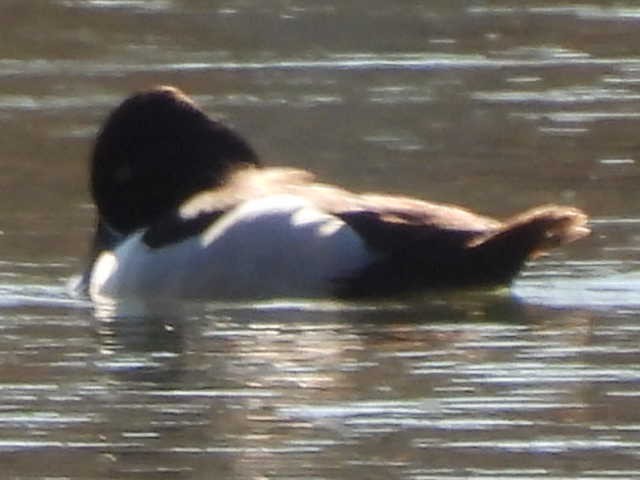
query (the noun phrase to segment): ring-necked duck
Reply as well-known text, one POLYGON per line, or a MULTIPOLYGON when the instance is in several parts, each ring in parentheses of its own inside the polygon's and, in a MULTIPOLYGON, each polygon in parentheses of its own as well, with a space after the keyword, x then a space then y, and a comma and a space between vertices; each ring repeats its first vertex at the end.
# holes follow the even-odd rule
POLYGON ((110 114, 96 140, 91 165, 91 190, 97 207, 98 219, 89 269, 83 283, 92 296, 137 297, 174 297, 220 299, 291 297, 354 297, 381 296, 437 288, 508 285, 529 258, 589 234, 586 215, 574 208, 552 205, 535 208, 503 222, 475 214, 463 208, 394 195, 353 193, 331 185, 316 182, 310 173, 296 169, 263 167, 252 147, 236 132, 207 116, 191 99, 174 87, 159 87, 130 96, 110 114))

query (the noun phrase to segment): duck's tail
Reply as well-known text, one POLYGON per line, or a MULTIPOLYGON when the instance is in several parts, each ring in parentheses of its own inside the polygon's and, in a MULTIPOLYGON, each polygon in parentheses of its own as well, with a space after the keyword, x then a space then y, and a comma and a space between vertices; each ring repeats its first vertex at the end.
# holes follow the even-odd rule
POLYGON ((582 211, 571 207, 551 205, 534 208, 522 213, 504 222, 502 226, 487 234, 473 239, 469 244, 469 251, 475 258, 476 263, 475 268, 482 268, 489 280, 492 276, 495 283, 506 283, 514 277, 527 259, 535 258, 557 247, 577 240, 588 235, 590 231, 587 225, 588 218, 582 211))

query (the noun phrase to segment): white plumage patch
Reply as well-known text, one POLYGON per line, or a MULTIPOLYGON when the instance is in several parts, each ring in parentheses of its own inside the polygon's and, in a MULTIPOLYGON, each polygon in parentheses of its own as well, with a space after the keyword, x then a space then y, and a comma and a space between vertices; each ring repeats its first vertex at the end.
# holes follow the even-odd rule
POLYGON ((348 277, 371 262, 374 257, 357 233, 340 219, 319 210, 304 199, 288 195, 279 195, 247 201, 218 219, 199 235, 161 248, 149 248, 141 239, 143 232, 131 236, 111 252, 103 253, 95 264, 91 275, 90 292, 92 296, 137 297, 161 296, 218 299, 325 296, 331 293, 335 280, 348 277))

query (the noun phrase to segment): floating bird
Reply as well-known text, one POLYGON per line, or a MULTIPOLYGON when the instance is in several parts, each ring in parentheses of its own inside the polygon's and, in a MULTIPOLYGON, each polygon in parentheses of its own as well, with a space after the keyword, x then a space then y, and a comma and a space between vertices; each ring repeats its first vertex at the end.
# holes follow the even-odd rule
POLYGON ((316 181, 312 173, 301 169, 265 167, 249 143, 239 133, 211 118, 178 88, 164 86, 133 94, 111 112, 96 139, 91 162, 91 190, 97 209, 97 222, 89 267, 82 283, 91 296, 160 298, 251 299, 306 297, 360 298, 381 297, 436 289, 508 285, 530 258, 588 235, 587 216, 576 208, 555 205, 539 206, 501 222, 460 207, 381 193, 357 193, 316 181))

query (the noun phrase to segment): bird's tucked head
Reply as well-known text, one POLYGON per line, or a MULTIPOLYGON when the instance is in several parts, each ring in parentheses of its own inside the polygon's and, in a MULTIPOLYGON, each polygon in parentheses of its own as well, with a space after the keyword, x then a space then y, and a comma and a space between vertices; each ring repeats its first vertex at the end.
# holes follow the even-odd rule
POLYGON ((234 131, 209 117, 187 96, 177 88, 163 86, 133 94, 112 111, 98 134, 91 161, 90 187, 101 220, 123 235, 146 226, 177 207, 194 194, 212 187, 223 185, 231 173, 242 168, 259 166, 259 159, 247 141, 234 131))

